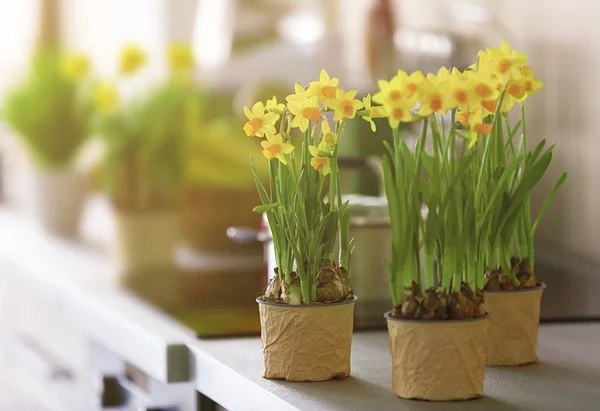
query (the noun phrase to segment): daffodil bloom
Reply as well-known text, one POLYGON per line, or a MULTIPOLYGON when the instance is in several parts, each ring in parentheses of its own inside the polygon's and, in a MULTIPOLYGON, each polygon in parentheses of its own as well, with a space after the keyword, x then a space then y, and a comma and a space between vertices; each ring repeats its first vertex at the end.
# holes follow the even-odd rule
POLYGON ((332 132, 332 131, 327 120, 323 120, 321 128, 322 136, 322 141, 327 145, 325 146, 330 147, 334 145, 337 141, 337 137, 336 133, 332 132))
POLYGON ((416 121, 421 118, 412 114, 411 108, 407 108, 399 106, 396 107, 387 107, 386 110, 390 127, 393 129, 397 129, 400 123, 408 123, 416 121))
POLYGON ((125 75, 129 75, 133 74, 146 64, 147 60, 147 55, 145 51, 139 47, 135 45, 126 45, 123 49, 120 55, 119 66, 119 70, 121 74, 125 75))
POLYGON ((386 113, 383 106, 377 106, 373 107, 371 101, 371 96, 369 93, 363 100, 364 110, 363 110, 357 114, 362 115, 363 120, 369 122, 371 126, 371 129, 374 133, 376 130, 376 126, 374 122, 373 123, 373 118, 384 118, 386 113))
POLYGON ((269 160, 276 158, 284 164, 288 164, 285 155, 290 154, 294 150, 294 146, 288 143, 283 143, 283 138, 281 134, 277 133, 278 134, 267 134, 266 140, 261 141, 261 145, 263 148, 263 155, 269 160))
POLYGON ((111 111, 117 107, 119 99, 118 93, 116 88, 113 84, 107 83, 101 83, 96 86, 93 91, 92 95, 93 105, 101 111, 107 112, 111 111))
POLYGON ((330 78, 327 72, 323 69, 320 73, 319 81, 315 81, 311 82, 306 92, 309 97, 313 97, 314 96, 318 97, 318 100, 323 103, 324 107, 329 107, 330 102, 336 98, 339 81, 339 78, 330 78))
POLYGON ((307 90, 299 83, 295 83, 295 93, 287 96, 286 99, 288 102, 302 100, 309 96, 307 94, 307 90))
POLYGON ((450 79, 451 74, 447 67, 442 66, 438 71, 437 75, 430 73, 427 74, 427 80, 428 80, 435 85, 439 84, 445 81, 450 79))
POLYGON ((281 103, 278 103, 277 97, 273 95, 272 99, 268 100, 267 101, 265 107, 267 111, 274 112, 279 114, 283 113, 283 112, 285 108, 285 104, 281 103))
POLYGON ((452 97, 450 87, 449 81, 442 81, 436 84, 428 78, 424 82, 419 91, 419 97, 421 104, 418 111, 419 115, 424 117, 432 115, 434 113, 445 115, 448 110, 456 107, 456 103, 452 97))
POLYGON ((513 75, 517 73, 522 66, 526 64, 528 59, 526 55, 517 51, 512 49, 508 43, 504 41, 499 48, 488 48, 487 51, 494 68, 500 80, 506 83, 511 79, 513 75))
POLYGON ((423 74, 420 70, 413 72, 409 75, 402 70, 399 70, 398 75, 400 78, 403 85, 402 88, 402 92, 408 97, 412 97, 416 93, 418 88, 423 82, 425 78, 423 74))
POLYGON ((450 78, 450 88, 452 97, 458 107, 464 110, 468 109, 468 107, 476 105, 479 101, 479 99, 474 91, 473 82, 471 78, 458 71, 453 71, 450 78))
POLYGON ((347 118, 351 119, 355 117, 357 111, 363 107, 363 103, 359 100, 355 98, 358 90, 352 90, 345 92, 341 89, 338 88, 337 92, 336 99, 330 103, 330 107, 334 109, 334 121, 338 121, 343 118, 347 118))
POLYGON ((188 71, 193 69, 195 65, 194 57, 192 49, 190 45, 185 43, 174 43, 169 46, 168 52, 168 56, 169 66, 172 71, 188 71))
POLYGON ((244 108, 244 112, 249 121, 244 126, 244 130, 248 136, 262 137, 272 135, 276 133, 275 124, 279 118, 279 115, 275 113, 265 113, 265 108, 262 102, 258 102, 254 104, 251 111, 246 105, 244 108))
POLYGON ((288 102, 287 107, 294 116, 292 122, 290 123, 291 127, 298 127, 303 133, 307 130, 311 121, 316 123, 321 120, 321 113, 317 96, 309 97, 305 94, 296 94, 288 97, 288 102))
POLYGON ((373 101, 379 104, 386 105, 396 105, 401 104, 401 100, 403 99, 402 86, 403 88, 403 80, 400 74, 398 74, 389 81, 381 80, 378 81, 378 86, 380 91, 376 93, 373 97, 373 101))
POLYGON ((469 143, 469 149, 477 142, 477 137, 479 134, 484 135, 489 135, 492 130, 492 123, 483 123, 483 116, 481 112, 473 112, 459 111, 456 117, 459 122, 464 125, 468 125, 469 128, 465 136, 469 143))
POLYGON ((521 75, 523 76, 526 95, 518 100, 521 104, 528 96, 534 96, 537 90, 541 89, 544 85, 544 83, 540 81, 535 80, 535 77, 533 72, 529 66, 523 66, 520 70, 521 75))
POLYGON ((61 67, 62 74, 67 78, 73 80, 77 80, 81 78, 86 76, 89 72, 90 68, 90 61, 88 57, 83 54, 79 53, 72 53, 65 57, 62 62, 61 67))
POLYGON ((318 147, 314 146, 309 146, 309 151, 312 157, 311 161, 311 165, 315 170, 320 171, 325 175, 330 174, 331 170, 331 166, 329 157, 324 156, 320 156, 320 153, 327 152, 328 148, 326 144, 324 146, 323 141, 318 147))

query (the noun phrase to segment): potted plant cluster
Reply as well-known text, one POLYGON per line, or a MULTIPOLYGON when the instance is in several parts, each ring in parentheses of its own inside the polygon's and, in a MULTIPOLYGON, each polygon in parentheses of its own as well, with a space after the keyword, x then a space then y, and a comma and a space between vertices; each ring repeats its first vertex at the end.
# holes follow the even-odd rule
POLYGON ((339 141, 346 123, 356 118, 357 111, 363 108, 363 102, 355 98, 357 91, 346 92, 339 88, 339 81, 322 71, 319 81, 314 81, 306 88, 296 83, 295 93, 287 97, 285 104, 272 99, 265 104, 260 102, 245 110, 248 120, 243 129, 247 135, 262 138, 263 155, 269 160, 269 182, 264 186, 253 164, 255 180, 262 203, 255 211, 266 215, 272 234, 277 266, 275 275, 262 295, 258 298, 265 369, 264 377, 292 381, 317 381, 347 377, 350 373, 350 355, 353 325, 353 308, 355 299, 350 283, 350 261, 353 245, 349 235, 350 213, 347 202, 342 201, 338 160, 339 141), (295 145, 291 134, 297 131, 301 133, 300 142, 295 145), (326 111, 333 115, 332 121, 326 117, 326 111))
POLYGON ((87 192, 87 175, 81 170, 76 169, 75 164, 80 150, 88 138, 92 110, 89 97, 90 87, 90 63, 87 57, 81 54, 67 54, 53 49, 43 48, 35 54, 26 77, 7 93, 2 110, 2 117, 21 139, 28 151, 34 165, 32 201, 34 214, 41 226, 51 233, 70 237, 76 235, 87 192))
MULTIPOLYGON (((432 400, 459 400, 483 396, 485 366, 506 341, 510 349, 535 346, 539 316, 540 286, 531 278, 533 253, 532 240, 539 218, 531 225, 529 217, 529 196, 548 168, 552 157, 552 147, 546 149, 543 141, 533 150, 527 149, 524 119, 515 127, 510 127, 507 113, 516 103, 521 104, 541 86, 527 65, 525 56, 504 44, 499 48, 480 52, 476 64, 463 72, 442 68, 437 74, 405 73, 401 71, 390 81, 379 81, 380 91, 373 98, 383 105, 393 132, 393 143, 386 145, 388 153, 383 158, 386 188, 393 240, 389 275, 394 308, 386 314, 393 362, 393 389, 399 397, 432 400), (399 138, 398 125, 402 122, 422 122, 422 131, 413 151, 399 138), (524 300, 525 293, 513 297, 499 291, 488 304, 489 289, 519 289, 526 286, 537 287, 537 296, 524 300), (521 137, 515 138, 520 126, 523 130, 521 137), (515 245, 520 259, 514 259, 515 245), (514 286, 503 288, 508 280, 514 286)), ((545 203, 542 213, 564 179, 563 175, 545 203)))
MULTIPOLYGON (((97 84, 93 98, 98 112, 95 130, 103 142, 104 152, 102 175, 103 186, 111 201, 116 214, 116 252, 119 263, 126 273, 137 273, 152 269, 163 269, 172 266, 174 247, 179 235, 178 202, 185 171, 186 135, 189 119, 197 116, 195 101, 201 99, 201 94, 191 81, 193 58, 190 48, 174 44, 169 51, 170 75, 168 79, 121 103, 116 85, 108 83, 97 84)), ((138 72, 147 61, 146 52, 135 46, 128 46, 123 49, 120 60, 120 73, 122 77, 131 76, 138 72)))

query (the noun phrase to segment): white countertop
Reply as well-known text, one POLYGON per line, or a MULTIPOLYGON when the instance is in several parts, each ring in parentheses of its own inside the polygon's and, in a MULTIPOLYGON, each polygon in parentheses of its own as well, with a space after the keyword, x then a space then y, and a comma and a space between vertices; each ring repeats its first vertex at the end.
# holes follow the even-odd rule
POLYGON ((600 323, 583 323, 570 325, 541 325, 539 339, 539 362, 530 366, 486 368, 485 397, 465 402, 437 403, 421 401, 402 400, 396 397, 391 388, 391 357, 389 351, 387 331, 354 333, 352 356, 352 374, 348 379, 313 383, 292 383, 261 378, 263 363, 260 338, 204 340, 192 341, 189 345, 196 360, 196 388, 230 411, 387 411, 427 411, 431 410, 454 411, 527 411, 580 410, 591 411, 600 409, 600 359, 597 355, 600 341, 600 323))
POLYGON ((259 337, 197 340, 193 333, 163 313, 121 289, 110 279, 114 269, 107 255, 83 244, 65 242, 44 234, 26 216, 0 208, 0 260, 2 267, 30 277, 55 290, 70 304, 78 325, 89 338, 102 344, 159 381, 172 382, 191 380, 196 389, 230 411, 325 411, 430 410, 467 411, 600 410, 600 359, 597 355, 600 338, 600 323, 541 325, 539 340, 539 363, 525 367, 487 368, 485 398, 465 402, 445 403, 399 400, 391 390, 391 362, 386 331, 354 333, 351 376, 347 379, 315 383, 291 383, 262 379, 263 359, 259 337))

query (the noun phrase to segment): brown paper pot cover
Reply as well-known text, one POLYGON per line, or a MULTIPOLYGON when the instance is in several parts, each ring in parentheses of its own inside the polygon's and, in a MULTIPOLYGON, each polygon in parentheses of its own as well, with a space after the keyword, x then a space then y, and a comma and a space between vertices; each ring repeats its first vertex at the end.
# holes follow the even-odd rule
POLYGON ((344 378, 350 376, 350 364, 354 305, 357 298, 340 303, 317 305, 290 305, 266 303, 258 299, 261 325, 261 336, 264 358, 264 378, 281 379, 289 381, 322 381, 337 378, 344 378))
POLYGON ((545 284, 537 287, 523 290, 509 291, 486 291, 484 295, 486 309, 490 316, 490 322, 488 331, 487 366, 509 366, 529 364, 537 361, 537 346, 541 299, 545 284))
POLYGON ((425 321, 396 319, 386 313, 392 359, 392 386, 396 395, 402 398, 435 401, 464 400, 483 396, 484 388, 486 342, 488 317, 469 320, 425 321))

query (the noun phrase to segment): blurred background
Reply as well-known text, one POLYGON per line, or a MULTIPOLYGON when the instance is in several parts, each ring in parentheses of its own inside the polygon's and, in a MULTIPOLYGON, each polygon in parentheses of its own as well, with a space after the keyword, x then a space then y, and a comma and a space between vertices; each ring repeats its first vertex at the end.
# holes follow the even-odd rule
MULTIPOLYGON (((600 68, 600 36, 597 4, 591 0, 567 1, 407 0, 0 0, 0 193, 2 218, 17 228, 29 224, 50 240, 105 258, 114 268, 112 280, 175 317, 200 335, 255 333, 258 329, 255 297, 267 281, 269 250, 261 217, 250 210, 258 203, 248 157, 256 156, 260 174, 266 173, 258 141, 243 135, 243 106, 275 96, 282 102, 295 82, 308 83, 324 68, 346 88, 357 88, 360 95, 375 91, 377 79, 393 77, 397 69, 435 71, 442 65, 463 69, 474 61, 478 49, 500 45, 502 39, 529 55, 531 67, 546 86, 528 105, 528 136, 557 143, 551 168, 533 196, 537 209, 563 170, 570 175, 543 219, 536 238, 538 277, 550 284, 544 298, 542 317, 550 321, 600 317, 600 304, 593 295, 598 285, 600 197, 595 176, 600 172, 600 144, 596 129, 596 73, 600 68)), ((343 147, 344 190, 356 200, 356 213, 372 217, 385 216, 385 206, 379 197, 377 166, 370 157, 381 154, 388 131, 384 126, 373 137, 366 122, 345 131, 343 147)), ((357 295, 375 305, 357 307, 366 327, 380 326, 381 307, 389 305, 386 282, 357 278, 357 295)), ((386 243, 387 229, 355 233, 355 237, 386 243)), ((360 251, 366 267, 382 247, 360 251)), ((414 131, 407 127, 402 136, 411 139, 414 131)), ((0 244, 0 253, 10 249, 7 242, 0 244)))

